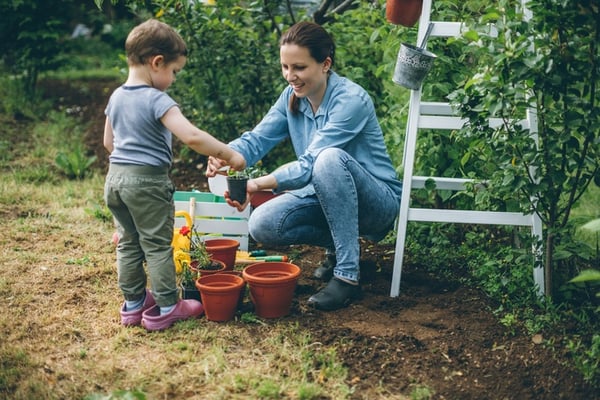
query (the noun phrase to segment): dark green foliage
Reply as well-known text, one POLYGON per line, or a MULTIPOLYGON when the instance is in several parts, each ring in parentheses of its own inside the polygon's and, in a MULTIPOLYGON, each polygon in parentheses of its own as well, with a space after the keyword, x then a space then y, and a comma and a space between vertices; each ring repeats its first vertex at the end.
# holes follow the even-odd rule
POLYGON ((540 215, 545 227, 546 273, 547 293, 552 293, 552 270, 564 261, 557 257, 562 251, 575 258, 579 253, 568 249, 571 235, 568 229, 570 213, 575 203, 591 183, 600 179, 600 150, 597 145, 600 135, 600 114, 598 110, 598 78, 600 70, 597 42, 600 28, 598 9, 576 0, 558 3, 551 1, 542 0, 528 2, 534 18, 527 22, 512 2, 501 2, 497 9, 490 9, 481 19, 479 27, 465 34, 464 48, 473 60, 478 60, 475 70, 463 88, 452 94, 452 99, 469 122, 461 134, 468 144, 467 152, 463 159, 476 159, 490 181, 494 191, 484 201, 522 207, 523 211, 534 211, 540 215), (518 123, 529 106, 537 112, 538 128, 537 135, 533 136, 518 123), (497 128, 487 126, 485 121, 490 115, 501 118, 504 124, 497 128), (494 23, 499 33, 497 39, 485 34, 488 23, 494 23))
MULTIPOLYGON (((173 95, 180 101, 185 112, 196 124, 225 142, 237 137, 244 131, 252 128, 263 117, 286 84, 280 73, 278 40, 280 26, 283 22, 283 17, 274 16, 269 18, 271 11, 268 3, 264 10, 253 2, 246 8, 239 7, 234 0, 219 1, 219 7, 206 6, 199 2, 156 2, 164 8, 164 21, 178 28, 190 48, 190 55, 184 71, 179 75, 177 84, 172 87, 173 95)), ((287 146, 280 151, 277 159, 274 152, 270 157, 273 164, 289 161, 292 154, 287 146)))
POLYGON ((2 10, 0 22, 0 51, 2 63, 9 68, 11 72, 24 80, 26 89, 31 93, 34 89, 40 72, 56 68, 60 65, 59 60, 65 49, 66 42, 73 28, 72 22, 76 19, 81 8, 75 0, 54 0, 36 1, 2 0, 2 10))

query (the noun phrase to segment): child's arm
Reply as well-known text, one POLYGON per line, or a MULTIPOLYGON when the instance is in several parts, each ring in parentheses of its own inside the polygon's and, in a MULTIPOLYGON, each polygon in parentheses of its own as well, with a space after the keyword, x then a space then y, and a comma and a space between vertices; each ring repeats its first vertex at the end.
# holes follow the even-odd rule
POLYGON ((184 143, 197 152, 201 154, 212 156, 225 160, 234 170, 243 170, 246 166, 246 162, 242 155, 232 149, 224 143, 215 138, 211 135, 195 126, 183 115, 178 107, 171 107, 161 119, 164 126, 168 129, 184 143))
POLYGON ((111 154, 114 149, 114 136, 112 128, 112 126, 108 117, 106 117, 104 131, 103 144, 104 146, 108 151, 111 154))

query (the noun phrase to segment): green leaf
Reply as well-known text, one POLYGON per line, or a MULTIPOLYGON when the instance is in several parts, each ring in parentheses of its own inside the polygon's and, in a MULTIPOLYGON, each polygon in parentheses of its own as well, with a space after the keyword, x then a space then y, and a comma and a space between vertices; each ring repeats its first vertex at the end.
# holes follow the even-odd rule
POLYGON ((600 218, 591 221, 581 226, 581 229, 588 230, 594 232, 600 232, 600 218))
POLYGON ((582 271, 579 275, 569 281, 571 283, 592 282, 600 282, 600 271, 592 269, 582 271))

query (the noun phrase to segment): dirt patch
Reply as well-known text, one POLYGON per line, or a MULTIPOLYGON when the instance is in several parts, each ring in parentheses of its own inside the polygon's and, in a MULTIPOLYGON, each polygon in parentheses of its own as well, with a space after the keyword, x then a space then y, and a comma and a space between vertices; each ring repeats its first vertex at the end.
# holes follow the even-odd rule
MULTIPOLYGON (((349 369, 351 383, 358 388, 352 398, 363 399, 376 397, 374 393, 389 392, 391 397, 425 386, 435 391, 434 399, 599 399, 597 392, 584 383, 580 375, 566 366, 567 354, 555 353, 542 344, 535 344, 533 338, 521 332, 509 333, 490 311, 496 308, 481 292, 437 279, 420 271, 418 266, 408 264, 404 267, 400 296, 396 298, 389 297, 393 260, 393 246, 364 242, 362 246, 363 298, 338 312, 319 312, 305 307, 307 298, 324 284, 311 278, 312 272, 324 257, 321 249, 305 246, 269 250, 280 253, 295 254, 303 271, 290 317, 312 333, 312 337, 324 344, 336 344, 339 355, 349 369)), ((106 169, 106 153, 102 146, 103 110, 110 91, 117 85, 111 81, 80 83, 46 82, 47 92, 63 107, 75 110, 90 124, 86 140, 89 149, 98 156, 98 168, 106 169)), ((204 158, 200 156, 191 163, 177 162, 173 179, 178 190, 206 189, 206 181, 202 173, 204 158)))

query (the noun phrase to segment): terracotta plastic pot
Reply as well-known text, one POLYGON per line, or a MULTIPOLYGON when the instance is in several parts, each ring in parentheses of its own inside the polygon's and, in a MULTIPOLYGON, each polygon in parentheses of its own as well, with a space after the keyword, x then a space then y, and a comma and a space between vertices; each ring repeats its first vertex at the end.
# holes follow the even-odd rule
MULTIPOLYGON (((245 280, 242 289, 240 297, 239 295, 238 307, 240 310, 243 306, 244 299, 245 295, 246 283, 245 280)), ((237 270, 225 270, 218 273, 223 274, 230 274, 235 275, 243 279, 242 272, 243 271, 237 270)))
POLYGON ((274 194, 273 192, 269 191, 258 191, 253 194, 251 199, 250 201, 251 205, 255 208, 272 199, 278 196, 278 194, 274 194))
POLYGON ((219 264, 219 268, 210 269, 206 269, 198 266, 198 265, 197 261, 192 261, 190 267, 193 271, 198 272, 200 277, 215 274, 226 270, 226 265, 223 261, 215 259, 210 260, 218 264, 219 264))
POLYGON ((412 27, 420 18, 422 11, 423 0, 386 0, 386 19, 393 24, 400 25, 407 27, 412 27))
POLYGON ((295 290, 300 273, 300 268, 292 263, 282 262, 260 262, 247 266, 243 271, 243 278, 247 283, 249 288, 250 298, 255 307, 255 312, 259 317, 266 318, 277 318, 289 314, 295 290))
POLYGON ((223 273, 218 273, 206 276, 201 276, 196 282, 196 286, 200 292, 202 302, 206 318, 211 321, 221 322, 231 320, 234 316, 239 304, 239 300, 245 283, 242 277, 235 274, 223 273))
POLYGON ((205 246, 207 251, 213 259, 219 260, 225 263, 226 270, 233 270, 235 264, 236 254, 240 244, 237 240, 233 239, 223 238, 217 238, 213 239, 209 239, 205 240, 205 246))

